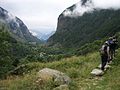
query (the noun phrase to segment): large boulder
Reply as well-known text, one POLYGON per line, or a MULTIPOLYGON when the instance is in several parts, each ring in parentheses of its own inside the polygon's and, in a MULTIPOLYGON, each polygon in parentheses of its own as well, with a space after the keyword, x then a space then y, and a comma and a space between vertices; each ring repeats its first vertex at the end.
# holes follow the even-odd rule
POLYGON ((45 68, 41 70, 38 72, 38 78, 36 82, 41 83, 42 82, 46 82, 47 83, 49 81, 55 82, 53 83, 57 86, 58 86, 66 84, 68 85, 71 81, 71 79, 65 74, 59 71, 47 68, 45 68))
POLYGON ((101 70, 99 69, 93 69, 91 73, 93 75, 97 76, 101 76, 105 73, 101 70))

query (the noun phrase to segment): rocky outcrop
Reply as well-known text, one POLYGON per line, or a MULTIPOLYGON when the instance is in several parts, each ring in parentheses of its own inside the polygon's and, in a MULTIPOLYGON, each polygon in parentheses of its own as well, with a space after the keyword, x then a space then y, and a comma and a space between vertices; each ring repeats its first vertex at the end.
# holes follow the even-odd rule
MULTIPOLYGON (((62 87, 62 88, 66 88, 66 85, 68 85, 71 82, 71 79, 67 75, 61 72, 53 69, 45 68, 39 71, 37 76, 38 77, 36 81, 38 84, 40 83, 41 84, 41 83, 47 83, 47 82, 52 81, 55 84, 55 86, 58 86, 58 88, 61 88, 62 87), (65 85, 65 87, 64 86, 60 86, 60 85, 65 85), (59 86, 60 86, 60 87, 59 86)), ((56 89, 55 90, 56 90, 56 89)))

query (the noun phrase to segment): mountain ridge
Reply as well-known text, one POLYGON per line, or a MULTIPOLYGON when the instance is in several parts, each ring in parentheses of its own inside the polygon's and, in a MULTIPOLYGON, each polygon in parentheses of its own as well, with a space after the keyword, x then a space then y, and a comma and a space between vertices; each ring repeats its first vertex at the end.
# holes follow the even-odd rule
POLYGON ((120 15, 120 9, 116 10, 112 9, 103 9, 93 8, 95 9, 91 12, 85 12, 82 16, 80 15, 79 17, 79 15, 75 17, 69 16, 70 15, 66 16, 65 17, 64 12, 67 10, 73 11, 75 9, 75 5, 73 5, 65 10, 59 15, 58 19, 58 23, 56 33, 48 39, 48 45, 53 46, 57 44, 61 46, 66 48, 70 48, 79 47, 87 43, 90 43, 96 40, 99 40, 103 38, 111 36, 120 31, 120 19, 119 13, 120 15))
POLYGON ((17 17, 11 14, 6 10, 1 7, 0 8, 0 23, 2 23, 6 25, 9 29, 8 28, 8 32, 12 34, 13 37, 22 42, 40 42, 40 40, 32 35, 29 31, 27 27, 23 22, 22 20, 21 20, 17 17))
POLYGON ((54 31, 49 31, 48 33, 42 32, 39 30, 31 29, 30 32, 35 36, 41 40, 45 41, 51 36, 56 32, 54 31))

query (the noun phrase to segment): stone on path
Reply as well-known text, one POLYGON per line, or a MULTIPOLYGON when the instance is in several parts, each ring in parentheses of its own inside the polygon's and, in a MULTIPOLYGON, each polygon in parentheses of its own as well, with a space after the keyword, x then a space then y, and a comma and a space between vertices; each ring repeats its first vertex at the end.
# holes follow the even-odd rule
MULTIPOLYGON (((106 63, 105 69, 107 69, 111 68, 111 66, 107 64, 106 63)), ((97 67, 100 69, 101 69, 101 64, 97 67)))
POLYGON ((91 73, 93 75, 97 76, 101 76, 105 73, 101 70, 99 69, 93 69, 91 73))

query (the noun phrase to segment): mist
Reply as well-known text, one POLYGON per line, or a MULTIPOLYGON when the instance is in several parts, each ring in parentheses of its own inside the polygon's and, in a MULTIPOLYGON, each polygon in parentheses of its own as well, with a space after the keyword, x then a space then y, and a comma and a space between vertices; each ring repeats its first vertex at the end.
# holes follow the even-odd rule
POLYGON ((91 13, 93 11, 95 11, 93 10, 98 8, 101 9, 114 9, 115 10, 120 9, 120 0, 89 0, 85 3, 85 6, 84 4, 83 6, 81 1, 76 4, 75 5, 75 9, 72 11, 71 11, 68 9, 65 10, 64 15, 64 16, 68 16, 72 17, 81 16, 86 12, 91 13))

